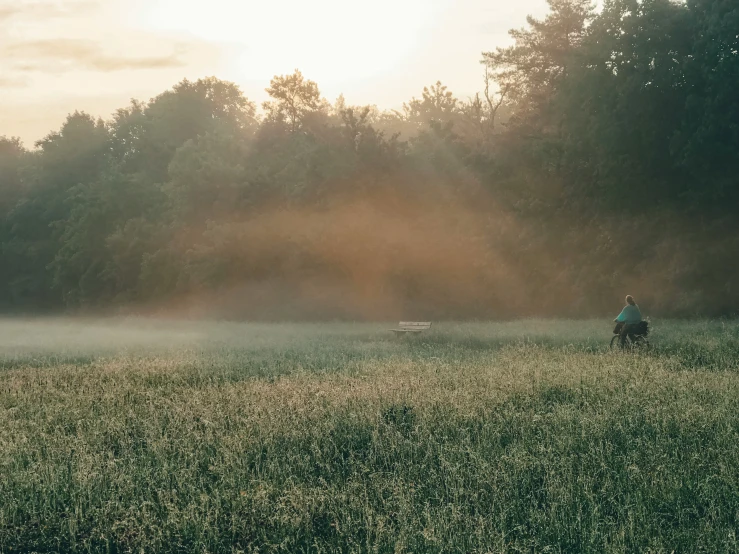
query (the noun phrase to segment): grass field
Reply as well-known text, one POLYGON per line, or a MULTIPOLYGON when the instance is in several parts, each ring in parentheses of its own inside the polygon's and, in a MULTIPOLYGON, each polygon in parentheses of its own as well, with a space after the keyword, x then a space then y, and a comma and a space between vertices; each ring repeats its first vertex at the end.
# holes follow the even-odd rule
POLYGON ((637 552, 739 552, 739 322, 656 322, 649 354, 609 353, 610 322, 529 321, 508 323, 438 324, 430 334, 396 341, 383 325, 272 325, 119 320, 80 321, 0 321, 0 552, 637 552))

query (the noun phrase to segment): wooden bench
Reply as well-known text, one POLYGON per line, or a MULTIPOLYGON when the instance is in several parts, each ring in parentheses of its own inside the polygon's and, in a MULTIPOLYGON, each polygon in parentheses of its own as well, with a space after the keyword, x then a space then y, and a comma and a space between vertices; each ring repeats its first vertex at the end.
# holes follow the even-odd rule
POLYGON ((431 328, 432 324, 431 322, 399 322, 398 329, 390 329, 396 336, 408 334, 418 334, 428 330, 431 328))

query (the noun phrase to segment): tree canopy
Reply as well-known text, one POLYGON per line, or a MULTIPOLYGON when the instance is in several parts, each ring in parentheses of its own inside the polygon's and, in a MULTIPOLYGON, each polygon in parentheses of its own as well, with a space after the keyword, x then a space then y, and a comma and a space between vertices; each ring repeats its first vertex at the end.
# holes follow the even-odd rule
POLYGON ((615 309, 625 293, 632 293, 656 315, 721 315, 739 311, 739 290, 734 283, 739 249, 739 94, 739 7, 730 0, 607 0, 598 12, 587 0, 549 0, 550 14, 511 31, 513 45, 480 54, 485 87, 475 98, 460 100, 441 82, 432 83, 394 112, 324 100, 317 83, 296 72, 272 78, 261 113, 235 84, 212 78, 181 82, 149 101, 134 100, 105 121, 77 111, 29 150, 16 138, 0 137, 0 309, 6 312, 73 310, 197 310, 236 317, 466 318, 541 315, 591 316, 615 309))

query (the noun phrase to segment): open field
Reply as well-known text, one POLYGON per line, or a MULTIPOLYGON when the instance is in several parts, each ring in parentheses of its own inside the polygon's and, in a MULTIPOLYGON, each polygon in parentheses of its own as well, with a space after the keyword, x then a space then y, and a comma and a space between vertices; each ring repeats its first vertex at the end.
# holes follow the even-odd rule
POLYGON ((649 354, 609 353, 610 322, 541 321, 437 325, 429 334, 396 341, 382 324, 275 325, 118 320, 75 322, 66 320, 0 321, 0 552, 739 552, 739 322, 656 322, 649 354))

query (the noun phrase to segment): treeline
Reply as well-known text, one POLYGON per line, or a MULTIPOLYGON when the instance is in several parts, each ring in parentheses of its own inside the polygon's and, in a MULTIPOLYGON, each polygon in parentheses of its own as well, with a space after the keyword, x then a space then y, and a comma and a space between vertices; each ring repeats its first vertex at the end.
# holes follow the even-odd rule
POLYGON ((267 90, 271 98, 259 112, 234 84, 212 78, 182 82, 148 102, 133 101, 106 122, 77 111, 29 151, 15 138, 0 138, 0 309, 5 312, 124 310, 181 310, 250 318, 450 318, 549 315, 584 316, 616 311, 625 293, 632 293, 652 315, 719 315, 739 312, 739 94, 739 6, 735 0, 610 0, 597 13, 586 0, 548 0, 552 11, 543 21, 529 18, 525 27, 511 32, 515 45, 483 54, 484 92, 462 101, 438 82, 395 112, 348 105, 342 97, 330 104, 302 73, 275 77, 267 90))

